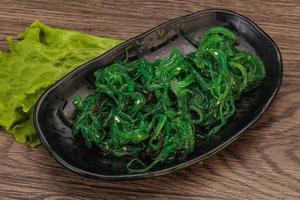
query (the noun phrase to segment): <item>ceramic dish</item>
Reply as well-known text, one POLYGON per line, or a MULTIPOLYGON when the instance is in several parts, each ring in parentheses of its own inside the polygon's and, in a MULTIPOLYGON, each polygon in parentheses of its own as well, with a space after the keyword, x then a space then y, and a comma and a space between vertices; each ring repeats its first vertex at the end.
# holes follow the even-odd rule
POLYGON ((225 10, 213 9, 198 12, 171 20, 121 44, 103 55, 81 66, 67 75, 46 91, 39 100, 34 113, 34 121, 36 130, 44 146, 57 161, 67 168, 73 171, 83 175, 96 177, 104 179, 128 179, 150 177, 169 173, 202 161, 219 151, 223 149, 235 140, 264 113, 276 95, 280 87, 282 78, 282 60, 278 47, 270 37, 251 20, 234 12, 225 10), (167 163, 158 165, 146 173, 138 174, 128 174, 126 168, 127 160, 118 158, 108 158, 101 156, 97 149, 86 149, 84 145, 73 137, 71 128, 67 124, 67 122, 61 119, 58 114, 59 110, 69 117, 72 117, 74 110, 72 101, 75 95, 86 96, 93 90, 94 78, 93 74, 97 69, 108 66, 118 60, 123 60, 125 57, 125 49, 129 54, 129 58, 133 60, 144 57, 150 60, 168 56, 172 48, 177 47, 185 54, 196 50, 181 34, 179 30, 184 29, 195 38, 200 41, 202 34, 208 29, 217 25, 223 25, 236 32, 239 37, 240 43, 238 48, 252 53, 260 57, 266 67, 267 76, 260 85, 250 92, 246 93, 241 96, 240 100, 236 102, 237 112, 227 125, 223 127, 217 135, 207 142, 203 143, 197 145, 194 152, 187 157, 184 161, 180 162, 167 163))

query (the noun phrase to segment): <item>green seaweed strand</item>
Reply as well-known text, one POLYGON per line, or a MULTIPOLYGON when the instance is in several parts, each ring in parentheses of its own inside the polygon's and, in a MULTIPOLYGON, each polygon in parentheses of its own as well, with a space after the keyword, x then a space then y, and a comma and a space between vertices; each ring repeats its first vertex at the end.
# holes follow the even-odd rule
POLYGON ((238 38, 233 32, 223 27, 215 27, 210 29, 205 33, 202 41, 196 51, 184 57, 178 49, 174 48, 169 58, 156 60, 155 62, 150 62, 144 59, 139 59, 132 62, 124 61, 116 63, 106 68, 97 70, 95 74, 96 80, 95 84, 96 88, 95 92, 84 99, 77 97, 73 100, 76 111, 76 115, 73 130, 74 135, 82 135, 88 148, 95 145, 114 156, 119 157, 127 156, 130 160, 127 166, 128 173, 144 173, 159 163, 185 159, 194 149, 197 138, 207 140, 221 129, 235 113, 235 102, 241 94, 257 85, 266 75, 264 66, 260 59, 248 53, 237 50, 238 38))

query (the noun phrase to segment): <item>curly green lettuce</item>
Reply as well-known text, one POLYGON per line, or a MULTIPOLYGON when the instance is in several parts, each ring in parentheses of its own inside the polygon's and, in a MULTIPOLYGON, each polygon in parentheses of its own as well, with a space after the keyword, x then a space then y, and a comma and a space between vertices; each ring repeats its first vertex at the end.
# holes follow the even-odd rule
POLYGON ((17 142, 21 143, 25 143, 33 147, 40 143, 33 126, 33 109, 35 104, 45 89, 46 89, 69 72, 84 63, 102 54, 118 44, 122 41, 112 39, 97 37, 78 32, 51 27, 44 24, 39 21, 35 21, 34 23, 18 36, 18 41, 13 41, 12 37, 8 37, 7 41, 10 51, 8 52, 2 52, 0 49, 0 124, 4 129, 13 134, 17 142))

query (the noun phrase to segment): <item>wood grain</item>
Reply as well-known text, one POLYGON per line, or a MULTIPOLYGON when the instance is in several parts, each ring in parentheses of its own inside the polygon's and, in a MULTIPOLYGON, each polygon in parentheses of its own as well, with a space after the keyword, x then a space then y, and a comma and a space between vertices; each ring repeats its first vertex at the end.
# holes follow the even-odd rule
POLYGON ((120 199, 124 200, 143 199, 251 199, 300 199, 300 72, 300 1, 280 1, 266 2, 258 0, 244 2, 239 0, 181 1, 134 1, 124 0, 114 1, 84 0, 74 1, 70 0, 64 1, 54 0, 50 1, 24 0, 20 1, 8 0, 0 0, 0 48, 6 49, 4 36, 18 34, 35 19, 39 19, 45 23, 55 26, 77 30, 96 35, 125 39, 130 38, 170 19, 196 11, 209 8, 224 8, 236 11, 252 19, 272 37, 279 46, 283 56, 284 64, 284 79, 282 88, 278 96, 270 108, 259 120, 257 124, 237 141, 201 165, 196 165, 169 175, 150 179, 133 181, 119 181, 109 182, 80 177, 61 167, 55 160, 51 158, 42 146, 36 149, 31 149, 24 145, 17 144, 9 134, 0 133, 0 199, 45 199, 49 200, 66 199, 120 199))

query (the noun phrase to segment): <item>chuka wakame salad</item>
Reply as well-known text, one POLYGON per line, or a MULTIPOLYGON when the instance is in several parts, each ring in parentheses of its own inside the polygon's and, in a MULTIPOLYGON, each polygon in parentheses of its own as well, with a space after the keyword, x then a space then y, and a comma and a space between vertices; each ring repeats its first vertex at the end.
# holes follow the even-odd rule
POLYGON ((87 147, 98 146, 107 156, 126 157, 130 160, 127 165, 128 173, 142 173, 149 170, 158 163, 185 159, 194 149, 196 141, 208 139, 222 128, 234 114, 236 109, 235 104, 243 92, 247 91, 257 85, 266 76, 265 67, 259 58, 249 53, 237 50, 238 39, 237 35, 225 27, 213 27, 206 32, 196 51, 184 56, 178 49, 174 48, 169 58, 161 59, 151 62, 144 59, 140 59, 130 62, 125 60, 100 69, 95 72, 95 92, 84 99, 78 96, 74 98, 74 105, 76 109, 76 114, 73 126, 73 134, 82 136, 87 147))

